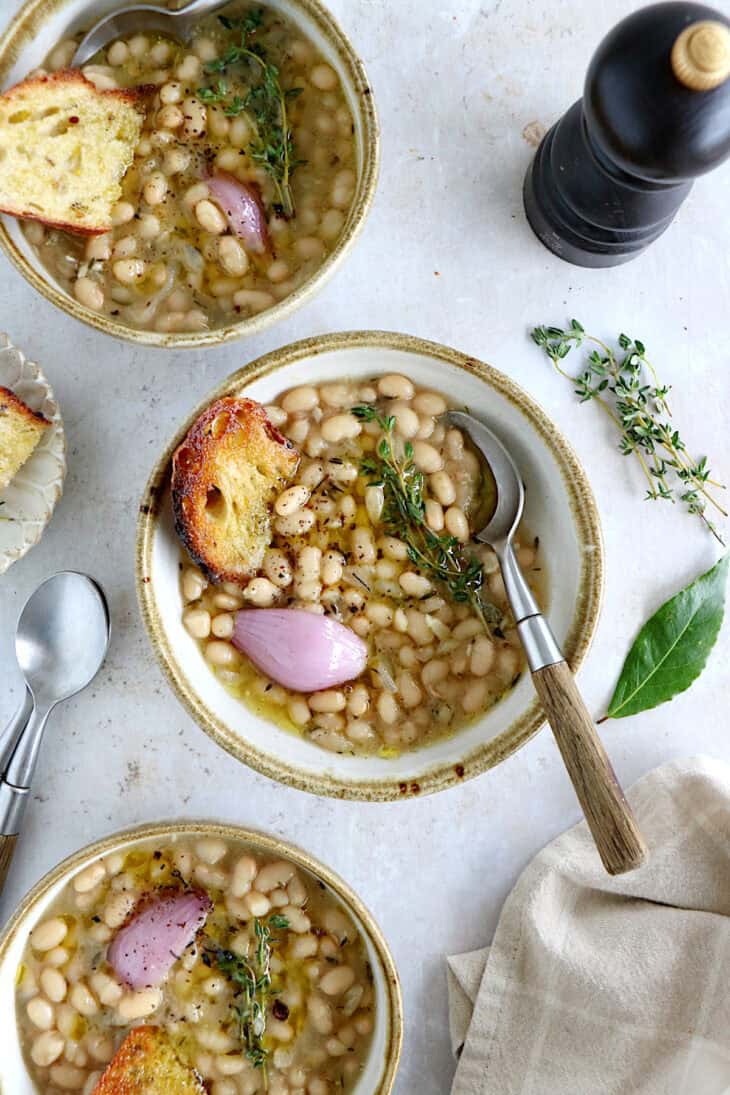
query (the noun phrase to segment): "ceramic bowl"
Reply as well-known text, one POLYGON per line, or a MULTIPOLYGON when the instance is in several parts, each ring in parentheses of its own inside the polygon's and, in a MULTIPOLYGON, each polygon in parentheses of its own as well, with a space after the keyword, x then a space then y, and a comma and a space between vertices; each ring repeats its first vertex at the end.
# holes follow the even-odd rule
POLYGON ((49 383, 38 365, 28 360, 20 349, 14 346, 5 334, 0 334, 0 385, 13 391, 33 410, 42 413, 52 424, 44 433, 36 449, 0 495, 0 575, 21 558, 39 541, 53 514, 56 505, 61 496, 66 472, 66 441, 60 410, 49 383))
POLYGON ((172 821, 145 825, 115 833, 78 851, 49 872, 26 896, 0 936, 0 1013, 4 1017, 0 1032, 0 1094, 5 1095, 37 1095, 37 1090, 26 1070, 16 1032, 14 995, 17 971, 29 932, 41 920, 63 886, 82 869, 98 858, 118 850, 153 846, 160 841, 214 834, 244 841, 255 851, 268 857, 288 859, 328 889, 351 916, 364 941, 372 971, 376 997, 375 1029, 367 1064, 352 1095, 389 1095, 393 1086, 401 1051, 403 1022, 401 992, 397 972, 387 944, 369 911, 343 880, 314 858, 284 841, 232 825, 205 821, 172 821))
MULTIPOLYGON (((372 92, 363 66, 342 29, 319 0, 266 0, 267 6, 282 12, 304 31, 339 74, 354 118, 357 153, 358 177, 354 198, 339 240, 323 264, 296 291, 266 311, 213 330, 197 333, 164 334, 133 329, 80 305, 41 265, 14 218, 0 217, 0 246, 27 281, 61 310, 110 335, 138 343, 169 348, 197 348, 216 345, 260 331, 289 315, 322 287, 348 254, 365 222, 376 190, 379 160, 379 132, 372 92)), ((87 28, 104 15, 129 5, 129 0, 25 0, 0 39, 0 89, 12 86, 41 64, 53 46, 66 37, 87 28)))
POLYGON ((141 610, 154 650, 178 698, 211 738, 239 759, 271 777, 314 793, 374 801, 391 800, 440 790, 481 773, 507 757, 529 739, 545 721, 528 673, 524 673, 515 688, 475 723, 453 735, 391 758, 335 755, 255 715, 245 704, 231 696, 211 671, 197 645, 183 627, 179 583, 180 545, 174 531, 169 494, 170 456, 202 409, 219 396, 242 393, 265 404, 290 387, 342 377, 365 378, 389 372, 403 372, 418 384, 448 393, 456 404, 465 405, 492 427, 510 448, 526 483, 526 526, 539 535, 547 572, 548 618, 574 670, 578 668, 588 648, 597 623, 602 591, 603 553, 599 519, 590 486, 573 450, 540 408, 512 380, 491 367, 444 346, 403 335, 368 331, 324 336, 299 342, 264 356, 228 378, 183 422, 152 472, 142 502, 138 527, 136 574, 141 610))

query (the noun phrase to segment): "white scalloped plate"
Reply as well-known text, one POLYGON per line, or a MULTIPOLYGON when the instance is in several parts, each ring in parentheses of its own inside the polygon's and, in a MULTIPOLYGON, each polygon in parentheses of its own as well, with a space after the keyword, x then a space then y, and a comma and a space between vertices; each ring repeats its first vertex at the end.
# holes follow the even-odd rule
POLYGON ((0 575, 39 541, 61 495, 66 471, 66 443, 61 415, 50 385, 38 365, 27 360, 22 352, 11 343, 6 334, 0 334, 0 385, 11 390, 33 410, 41 413, 53 424, 45 432, 39 444, 0 497, 0 575))

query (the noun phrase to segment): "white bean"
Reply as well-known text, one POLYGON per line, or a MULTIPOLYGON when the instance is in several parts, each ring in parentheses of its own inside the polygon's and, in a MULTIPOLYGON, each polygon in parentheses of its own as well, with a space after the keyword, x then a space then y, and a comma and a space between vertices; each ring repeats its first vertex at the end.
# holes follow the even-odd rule
POLYGON ((59 1058, 65 1048, 65 1041, 62 1035, 57 1031, 46 1031, 41 1034, 33 1041, 30 1052, 31 1059, 40 1068, 48 1067, 59 1058))
POLYGON ((188 97, 184 100, 182 109, 184 118, 183 127, 183 132, 185 136, 191 139, 196 139, 201 137, 205 134, 207 127, 207 111, 204 105, 195 98, 188 97))
POLYGON ((31 932, 30 937, 31 946, 35 951, 42 952, 48 951, 56 947, 64 941, 68 930, 65 921, 59 917, 55 917, 43 922, 31 932))
POLYGON ((306 505, 309 499, 311 493, 308 487, 301 484, 297 484, 288 488, 281 493, 276 500, 274 507, 276 513, 281 516, 287 516, 306 505))
POLYGON ((399 714, 399 707, 392 694, 384 691, 380 695, 377 702, 377 708, 378 714, 382 721, 389 725, 393 725, 398 720, 399 714))
POLYGON ((41 971, 40 978, 40 985, 47 998, 53 1003, 59 1003, 64 1000, 67 992, 67 983, 65 977, 58 969, 51 967, 46 967, 41 971))
POLYGON ((487 636, 483 635, 475 638, 470 657, 470 671, 473 676, 481 677, 486 675, 492 667, 495 655, 495 651, 494 646, 487 636))
POLYGON ((247 309, 254 313, 258 313, 263 311, 270 307, 275 303, 275 299, 270 293, 259 290, 250 290, 240 290, 234 294, 233 300, 237 308, 242 309, 247 309))
POLYGON ((283 409, 289 414, 301 414, 310 412, 317 406, 319 399, 317 391, 314 387, 308 386, 301 386, 288 392, 281 401, 283 409))
POLYGON ((195 215, 198 222, 204 230, 214 235, 220 235, 227 229, 227 222, 225 216, 218 206, 208 199, 204 199, 196 204, 195 209, 195 215))
POLYGON ((147 1017, 155 1012, 162 1002, 162 993, 160 989, 155 987, 123 995, 117 1006, 118 1016, 126 1022, 147 1017))
POLYGON ((333 444, 357 437, 361 432, 361 423, 352 415, 348 413, 334 415, 324 420, 321 427, 321 435, 327 443, 333 444))
POLYGON ((455 486, 447 471, 442 470, 436 472, 430 476, 429 485, 431 490, 443 507, 452 506, 456 499, 456 491, 455 486))
POLYGON ((281 549, 269 548, 265 554, 262 567, 265 575, 277 588, 284 589, 291 585, 293 578, 292 569, 287 555, 281 549))
POLYGON ((40 996, 35 996, 30 1000, 26 1006, 26 1012, 30 1021, 37 1029, 44 1030, 49 1030, 55 1026, 55 1013, 52 1003, 40 996))
POLYGON ((168 190, 168 181, 164 173, 157 171, 150 176, 143 188, 143 196, 148 205, 159 205, 165 200, 168 190))
POLYGON ((442 396, 436 392, 426 391, 421 391, 414 396, 413 403, 415 410, 424 415, 433 417, 437 417, 445 413, 447 406, 446 402, 442 396))
POLYGON ((244 901, 251 916, 258 917, 263 917, 271 910, 271 904, 268 898, 260 892, 252 890, 244 896, 244 901))
POLYGON ((406 377, 401 374, 387 374, 379 379, 377 386, 379 394, 388 398, 395 398, 405 400, 411 400, 414 395, 414 388, 412 382, 406 377))
POLYGON ((465 713, 473 713, 479 710, 484 705, 487 695, 488 684, 483 680, 476 680, 469 684, 461 697, 461 704, 465 713))
POLYGON ((352 531, 351 540, 351 545, 354 562, 357 564, 370 564, 376 562, 376 550, 372 535, 369 529, 359 526, 352 531))
POLYGON ((427 499, 425 503, 425 511, 426 521, 429 527, 434 531, 438 532, 443 530, 444 526, 444 514, 443 509, 440 503, 434 499, 427 499))
POLYGON ((232 277, 239 278, 245 274, 249 265, 249 259, 244 249, 235 237, 226 235, 220 238, 218 248, 219 260, 224 271, 232 277))
POLYGON ((277 586, 266 578, 259 577, 252 580, 246 587, 243 593, 245 599, 258 607, 269 607, 275 603, 279 593, 277 586))
POLYGON ((98 1002, 95 996, 83 981, 78 981, 71 986, 69 993, 69 1002, 80 1014, 87 1017, 96 1014, 99 1008, 98 1002))
POLYGON ((426 596, 431 592, 432 588, 430 581, 424 576, 412 571, 405 571, 399 577, 398 581, 404 593, 409 597, 422 598, 426 596))
POLYGON ((463 511, 457 506, 450 506, 446 511, 444 519, 446 528, 449 534, 462 542, 466 542, 469 538, 469 527, 467 519, 463 511))
POLYGON ((95 311, 100 311, 103 307, 105 299, 104 293, 101 287, 94 281, 85 277, 77 279, 73 286, 74 295, 77 301, 85 307, 95 311))
POLYGON ((275 520, 275 530, 284 536, 290 536, 303 535, 311 529, 315 523, 316 519, 315 514, 309 509, 302 509, 285 517, 280 517, 275 520))
POLYGON ((443 468, 443 458, 437 449, 426 441, 418 440, 413 443, 413 458, 416 465, 424 474, 433 474, 443 468))

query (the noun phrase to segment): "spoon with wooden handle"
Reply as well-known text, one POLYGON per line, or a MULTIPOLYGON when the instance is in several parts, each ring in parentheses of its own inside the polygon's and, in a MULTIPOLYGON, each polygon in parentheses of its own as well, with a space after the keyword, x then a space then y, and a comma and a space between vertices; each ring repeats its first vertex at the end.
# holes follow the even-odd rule
POLYGON ((511 456, 491 430, 469 414, 452 411, 447 414, 448 421, 466 433, 489 466, 495 479, 497 496, 495 509, 487 525, 474 538, 491 546, 496 553, 508 597, 535 686, 602 861, 608 873, 615 875, 636 869, 646 859, 647 848, 569 667, 547 622, 542 615, 517 561, 512 542, 524 509, 524 485, 511 456))
POLYGON ((26 602, 19 619, 15 643, 17 660, 25 679, 27 691, 21 708, 0 740, 0 892, 4 885, 15 848, 46 722, 56 704, 72 697, 86 687, 96 675, 106 655, 110 634, 110 621, 106 599, 100 586, 86 575, 73 572, 61 572, 45 580, 26 602))

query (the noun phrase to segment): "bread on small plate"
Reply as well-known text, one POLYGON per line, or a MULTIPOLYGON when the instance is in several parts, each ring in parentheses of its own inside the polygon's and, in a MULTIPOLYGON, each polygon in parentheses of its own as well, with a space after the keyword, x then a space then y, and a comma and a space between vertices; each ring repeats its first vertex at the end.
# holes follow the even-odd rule
POLYGON ((299 455, 288 440, 270 423, 262 406, 251 399, 225 397, 215 401, 198 418, 173 456, 172 479, 172 499, 177 533, 193 558, 213 580, 245 583, 259 568, 272 537, 272 509, 277 496, 298 468, 299 455))
POLYGON ((141 1026, 130 1031, 93 1089, 92 1095, 206 1095, 206 1089, 197 1073, 181 1062, 168 1038, 159 1027, 141 1026))
POLYGON ((0 576, 39 541, 61 495, 66 471, 66 445, 60 410, 50 385, 39 366, 27 358, 4 334, 0 333, 0 404, 8 409, 0 418, 0 576))
POLYGON ((113 205, 120 199, 122 180, 133 159, 144 119, 140 90, 99 90, 78 71, 68 70, 49 75, 29 78, 0 95, 0 211, 80 234, 95 235, 111 230, 113 205))
POLYGON ((0 386, 0 491, 5 489, 18 471, 25 463, 38 444, 44 432, 51 424, 40 412, 34 411, 9 388, 0 386))

